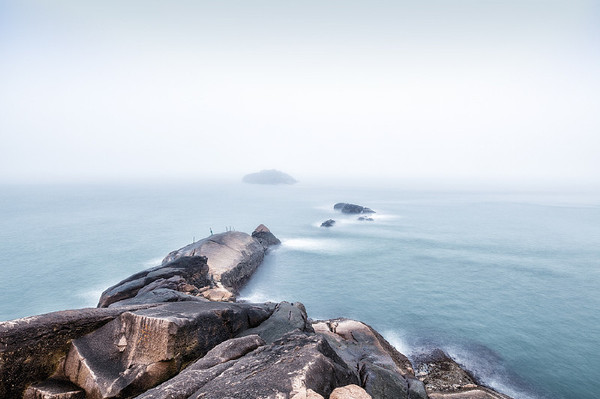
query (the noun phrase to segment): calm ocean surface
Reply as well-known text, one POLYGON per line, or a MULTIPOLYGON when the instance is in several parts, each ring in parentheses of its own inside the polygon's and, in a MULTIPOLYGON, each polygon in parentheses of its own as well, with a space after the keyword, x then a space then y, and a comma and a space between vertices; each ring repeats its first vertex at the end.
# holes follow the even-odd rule
POLYGON ((243 300, 302 301, 312 318, 348 317, 365 321, 377 329, 400 350, 410 356, 437 346, 444 349, 488 385, 516 398, 600 398, 600 195, 567 193, 500 193, 412 191, 386 188, 340 188, 303 184, 282 187, 202 182, 184 185, 110 186, 93 185, 63 186, 0 186, 0 321, 64 309, 95 306, 102 290, 139 270, 156 265, 170 251, 208 235, 211 227, 215 233, 230 227, 247 232, 264 222, 284 243, 271 252, 242 293, 243 300), (342 216, 332 210, 335 202, 353 202, 376 209, 374 222, 358 222, 355 216, 342 216), (331 229, 319 228, 320 223, 331 217, 339 222, 331 229))

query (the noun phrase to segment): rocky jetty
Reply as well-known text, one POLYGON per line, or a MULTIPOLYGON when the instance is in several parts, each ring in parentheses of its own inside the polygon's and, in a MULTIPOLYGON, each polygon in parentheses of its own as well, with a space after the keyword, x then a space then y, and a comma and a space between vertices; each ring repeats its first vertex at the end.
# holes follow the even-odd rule
POLYGON ((371 214, 376 212, 367 207, 362 206, 354 204, 346 203, 336 203, 334 206, 334 210, 338 210, 345 214, 371 214))
POLYGON ((507 397, 480 385, 465 371, 443 352, 437 351, 413 364, 371 327, 361 322, 347 319, 311 320, 302 304, 289 302, 256 304, 235 302, 235 295, 261 262, 268 248, 280 241, 262 224, 252 235, 236 232, 217 234, 168 254, 162 265, 133 275, 103 292, 98 308, 65 311, 0 323, 0 397, 35 399, 80 399, 131 398, 154 399, 222 398, 359 399, 376 398, 415 399, 440 398, 507 399, 507 397), (220 295, 206 294, 212 290, 228 291, 227 301, 220 295))
POLYGON ((274 169, 269 170, 262 170, 262 171, 245 175, 242 180, 244 183, 257 184, 277 185, 282 184, 294 184, 298 181, 288 174, 274 169))

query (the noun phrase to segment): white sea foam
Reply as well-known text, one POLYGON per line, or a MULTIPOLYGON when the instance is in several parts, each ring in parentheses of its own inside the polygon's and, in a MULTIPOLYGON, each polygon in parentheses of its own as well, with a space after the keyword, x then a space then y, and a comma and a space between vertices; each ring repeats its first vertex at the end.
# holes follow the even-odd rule
POLYGON ((148 268, 161 265, 163 258, 164 257, 156 257, 143 262, 143 265, 148 268))
POLYGON ((82 307, 95 307, 97 304, 102 293, 108 286, 104 288, 94 288, 83 291, 77 292, 77 297, 82 298, 82 307))
POLYGON ((451 358, 471 372, 479 379, 481 383, 509 396, 514 398, 523 399, 538 399, 537 397, 518 389, 510 380, 510 375, 499 363, 499 359, 488 359, 480 354, 462 347, 451 346, 444 349, 451 358))
POLYGON ((282 247, 287 249, 300 251, 311 252, 337 252, 343 249, 343 245, 340 241, 333 239, 326 239, 304 238, 295 238, 291 239, 287 239, 282 241, 282 247))
POLYGON ((413 350, 401 333, 395 330, 383 330, 381 333, 384 338, 398 351, 408 357, 412 354, 413 350))
POLYGON ((278 303, 283 301, 284 299, 273 296, 272 293, 268 293, 265 291, 259 290, 255 290, 244 295, 238 297, 238 301, 243 302, 259 303, 272 302, 278 303))

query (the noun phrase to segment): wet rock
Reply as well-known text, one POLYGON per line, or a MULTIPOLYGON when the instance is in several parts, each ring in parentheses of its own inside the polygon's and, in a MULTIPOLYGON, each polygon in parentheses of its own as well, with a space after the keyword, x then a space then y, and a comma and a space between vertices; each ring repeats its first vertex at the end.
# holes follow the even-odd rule
POLYGON ((335 319, 331 320, 313 322, 313 327, 316 333, 325 337, 336 352, 348 365, 350 369, 356 370, 362 386, 373 398, 408 398, 409 392, 409 380, 415 379, 411 363, 406 357, 400 353, 372 328, 362 322, 346 319, 335 319))
POLYGON ((64 373, 71 381, 85 390, 87 399, 117 397, 126 397, 141 393, 173 376, 188 362, 204 355, 218 344, 233 337, 240 332, 266 319, 271 314, 263 307, 245 304, 206 302, 178 302, 157 306, 153 308, 123 313, 119 317, 95 331, 80 338, 73 340, 64 365, 64 373))
POLYGON ((187 257, 185 256, 174 259, 161 265, 135 274, 109 288, 103 292, 99 301, 98 307, 107 307, 111 304, 135 297, 139 294, 141 296, 150 292, 161 288, 180 291, 188 290, 190 285, 199 289, 212 283, 208 275, 209 267, 205 257, 187 257))
POLYGON ((372 399, 372 396, 367 393, 364 389, 356 385, 353 384, 342 387, 337 387, 330 395, 329 399, 372 399))
POLYGON ((260 347, 237 360, 228 368, 216 377, 208 382, 190 397, 194 399, 239 398, 280 398, 293 397, 298 394, 308 393, 310 389, 326 398, 336 387, 358 383, 355 375, 331 348, 323 337, 302 332, 292 332, 269 345, 260 347))
POLYGON ((9 321, 0 322, 0 398, 21 398, 27 385, 45 380, 56 373, 69 350, 71 340, 80 337, 93 331, 113 320, 124 312, 148 308, 156 305, 140 305, 111 309, 99 309, 95 308, 61 311, 9 321))
POLYGON ((85 392, 68 381, 54 379, 50 379, 43 382, 30 386, 24 393, 23 399, 85 399, 85 392))
POLYGON ((346 214, 361 214, 376 213, 372 209, 358 205, 354 204, 346 203, 338 203, 334 205, 334 210, 338 210, 346 214))
POLYGON ((252 334, 257 334, 269 344, 279 339, 287 333, 295 330, 302 331, 313 332, 314 331, 311 325, 308 321, 306 310, 303 304, 298 302, 294 303, 284 302, 280 302, 275 308, 271 316, 264 322, 258 326, 247 330, 239 335, 242 336, 252 334))
POLYGON ((331 219, 329 219, 325 221, 321 224, 321 227, 331 227, 335 224, 335 220, 331 219))
POLYGON ((477 384, 474 377, 466 371, 457 363, 445 353, 441 350, 437 349, 430 353, 420 355, 415 358, 415 365, 417 373, 417 377, 424 383, 427 393, 430 398, 443 399, 506 399, 510 399, 509 397, 477 384))
POLYGON ((265 225, 261 224, 253 231, 252 237, 258 240, 262 244, 265 249, 271 246, 277 245, 281 244, 281 241, 273 235, 273 234, 265 225))
POLYGON ((361 217, 363 216, 359 217, 358 216, 357 220, 362 221, 374 221, 374 219, 370 217, 361 217))

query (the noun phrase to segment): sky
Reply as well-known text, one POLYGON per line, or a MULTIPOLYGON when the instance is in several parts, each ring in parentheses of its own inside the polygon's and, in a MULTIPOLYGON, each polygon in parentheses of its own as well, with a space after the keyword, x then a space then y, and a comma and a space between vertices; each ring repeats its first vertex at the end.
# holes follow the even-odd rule
POLYGON ((28 183, 149 180, 158 179, 237 178, 260 169, 280 169, 303 181, 315 178, 451 179, 547 181, 600 183, 600 2, 593 0, 536 1, 532 0, 312 1, 228 1, 65 1, 0 0, 0 183, 28 183))

